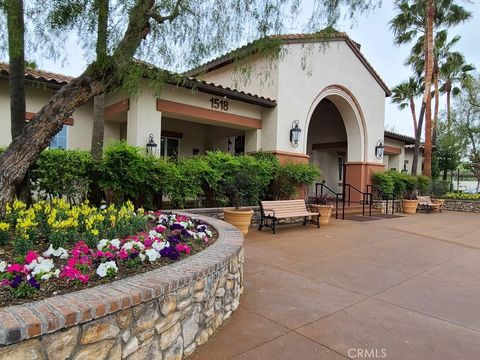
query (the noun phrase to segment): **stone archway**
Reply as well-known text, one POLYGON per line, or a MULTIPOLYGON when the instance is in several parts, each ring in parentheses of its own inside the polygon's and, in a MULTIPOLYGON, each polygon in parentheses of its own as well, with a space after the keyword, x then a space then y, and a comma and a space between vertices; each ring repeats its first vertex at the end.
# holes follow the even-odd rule
POLYGON ((341 184, 344 180, 349 183, 363 191, 368 180, 367 175, 363 168, 367 158, 367 134, 365 121, 362 110, 358 102, 350 91, 341 85, 330 85, 322 90, 313 101, 305 120, 304 147, 304 152, 310 156, 312 161, 317 163, 324 172, 326 185, 341 193, 341 184), (346 164, 346 174, 343 173, 343 164, 346 164))

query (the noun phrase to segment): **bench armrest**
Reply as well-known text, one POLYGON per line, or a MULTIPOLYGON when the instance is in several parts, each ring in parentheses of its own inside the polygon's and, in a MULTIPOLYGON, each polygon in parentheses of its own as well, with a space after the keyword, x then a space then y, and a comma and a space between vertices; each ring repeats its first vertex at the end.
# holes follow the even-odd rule
POLYGON ((272 209, 262 209, 262 210, 264 214, 264 216, 271 216, 275 217, 275 211, 272 209), (271 212, 274 214, 270 215, 267 215, 266 212, 271 212))

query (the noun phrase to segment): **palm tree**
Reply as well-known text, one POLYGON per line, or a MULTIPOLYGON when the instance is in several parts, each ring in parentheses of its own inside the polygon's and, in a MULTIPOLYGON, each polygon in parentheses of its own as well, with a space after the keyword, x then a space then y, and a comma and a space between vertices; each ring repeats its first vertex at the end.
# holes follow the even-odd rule
POLYGON ((408 106, 410 107, 414 128, 414 133, 418 132, 417 131, 417 127, 416 108, 415 104, 414 99, 422 93, 422 91, 418 80, 411 76, 408 80, 401 83, 396 86, 392 89, 392 102, 398 104, 399 109, 404 109, 408 106))
POLYGON ((417 170, 420 140, 424 115, 425 117, 425 174, 430 176, 431 170, 432 126, 431 117, 431 89, 432 77, 434 73, 434 48, 433 43, 434 33, 450 27, 471 18, 471 14, 453 0, 396 0, 395 5, 399 12, 391 21, 390 24, 395 36, 395 43, 398 45, 412 42, 422 36, 423 36, 422 46, 424 63, 424 95, 422 101, 418 123, 417 131, 415 135, 416 141, 414 151, 414 158, 412 164, 412 173, 416 174, 417 170))
POLYGON ((463 55, 457 52, 451 52, 448 56, 445 62, 440 69, 440 74, 444 81, 443 85, 440 89, 441 92, 446 94, 447 100, 447 129, 450 130, 451 126, 451 95, 457 95, 461 92, 461 88, 456 85, 465 84, 468 80, 472 78, 471 72, 475 70, 475 66, 471 64, 467 64, 463 55))

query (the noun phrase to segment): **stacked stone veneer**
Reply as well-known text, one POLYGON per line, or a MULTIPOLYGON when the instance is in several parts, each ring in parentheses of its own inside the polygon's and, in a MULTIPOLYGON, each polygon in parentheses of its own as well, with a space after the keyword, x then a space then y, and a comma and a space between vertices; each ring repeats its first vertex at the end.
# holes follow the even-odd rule
POLYGON ((383 214, 392 214, 392 203, 394 206, 394 213, 398 213, 402 212, 402 204, 401 200, 395 200, 394 202, 391 200, 388 201, 388 210, 387 207, 387 201, 385 200, 373 200, 372 208, 373 206, 373 208, 381 210, 382 215, 383 214))
POLYGON ((480 202, 478 199, 477 201, 473 200, 462 200, 450 199, 446 199, 444 203, 444 209, 452 211, 474 212, 480 212, 480 202))
POLYGON ((207 249, 179 262, 142 274, 108 284, 27 304, 0 309, 0 360, 67 359, 83 360, 121 359, 157 359, 161 360, 182 359, 192 354, 197 346, 204 344, 229 318, 239 305, 239 298, 243 291, 243 236, 238 230, 222 221, 195 215, 216 228, 219 233, 219 239, 207 249))

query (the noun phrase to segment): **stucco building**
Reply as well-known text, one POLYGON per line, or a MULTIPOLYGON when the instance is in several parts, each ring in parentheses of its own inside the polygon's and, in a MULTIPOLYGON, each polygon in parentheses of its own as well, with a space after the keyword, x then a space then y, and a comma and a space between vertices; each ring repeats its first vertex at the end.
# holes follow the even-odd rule
MULTIPOLYGON (((387 168, 403 169, 404 147, 398 139, 384 138, 385 97, 391 95, 388 87, 362 54, 359 45, 342 32, 323 40, 308 34, 274 36, 281 41, 281 56, 271 59, 257 52, 252 43, 189 71, 187 80, 180 85, 166 84, 158 95, 154 93, 147 80, 143 81, 141 95, 133 97, 119 91, 107 94, 105 116, 105 143, 126 139, 132 145, 145 147, 151 133, 158 144, 158 156, 186 156, 204 153, 209 150, 220 150, 235 153, 262 151, 274 153, 281 161, 314 162, 323 170, 326 185, 339 191, 343 180, 363 190, 369 182, 372 171, 383 171, 385 164, 378 151, 385 141, 387 168), (236 70, 240 67, 249 68, 250 76, 241 79, 236 70), (296 126, 301 131, 297 141, 291 138, 291 130, 296 126), (233 57, 242 51, 243 61, 235 63, 233 57), (401 149, 398 155, 393 148, 401 149)), ((30 69, 26 71, 27 94, 27 118, 31 118, 47 101, 54 91, 72 79, 66 76, 30 69)), ((76 111, 51 146, 90 149, 93 118, 93 102, 90 101, 76 111)), ((10 143, 8 80, 8 65, 0 63, 0 147, 10 143)))

